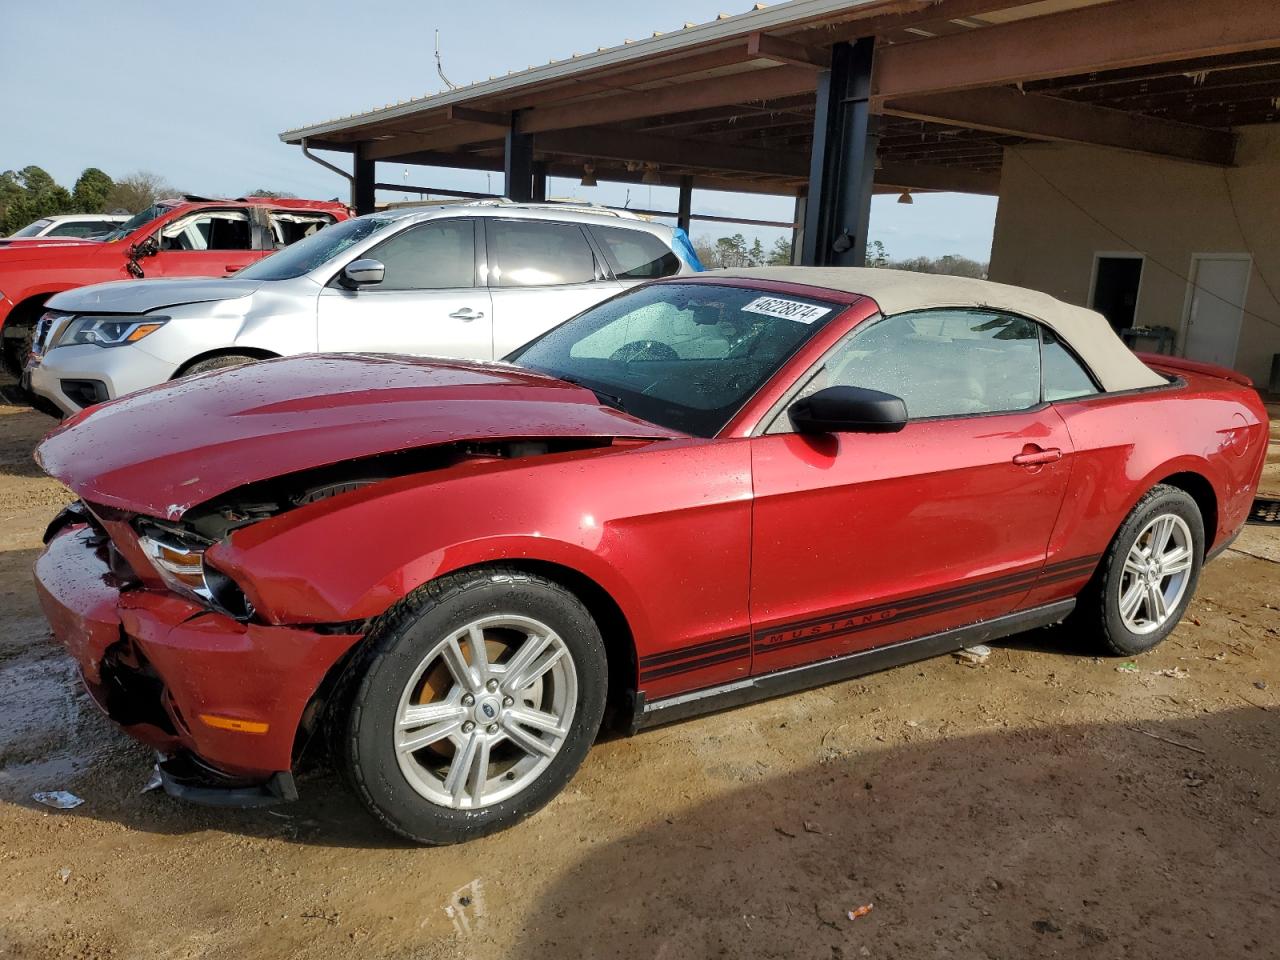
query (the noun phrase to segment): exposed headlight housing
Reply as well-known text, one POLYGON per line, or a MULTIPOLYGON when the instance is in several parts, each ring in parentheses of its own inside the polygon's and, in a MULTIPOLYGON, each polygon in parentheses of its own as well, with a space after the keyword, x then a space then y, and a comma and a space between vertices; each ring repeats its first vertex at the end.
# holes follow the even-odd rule
POLYGON ((84 315, 75 317, 62 325, 56 336, 56 340, 51 340, 49 348, 80 344, 90 344, 105 347, 119 346, 139 341, 153 333, 165 324, 169 318, 155 316, 133 317, 84 315))
POLYGON ((205 558, 206 546, 169 530, 148 524, 139 531, 139 543, 159 577, 174 592, 201 600, 220 612, 242 622, 251 619, 254 614, 254 607, 238 584, 229 576, 208 563, 205 558))
POLYGON ((193 596, 205 601, 211 600, 211 594, 204 573, 204 548, 181 542, 176 538, 150 531, 139 536, 139 542, 159 577, 171 589, 178 593, 193 596))

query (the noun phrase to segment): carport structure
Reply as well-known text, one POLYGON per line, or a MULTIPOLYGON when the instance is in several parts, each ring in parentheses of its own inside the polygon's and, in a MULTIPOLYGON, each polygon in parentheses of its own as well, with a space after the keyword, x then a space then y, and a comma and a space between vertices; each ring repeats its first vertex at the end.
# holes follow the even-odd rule
POLYGON ((504 172, 504 195, 517 200, 542 199, 547 175, 672 185, 681 189, 679 220, 688 227, 693 189, 789 194, 800 199, 803 263, 857 265, 863 254, 872 191, 950 191, 998 194, 1005 147, 1028 141, 1072 141, 1216 165, 1231 165, 1236 145, 1230 127, 1276 120, 1280 95, 1280 18, 1273 0, 1041 0, 1025 4, 1003 0, 795 0, 667 33, 282 134, 285 142, 353 154, 353 202, 360 213, 372 210, 378 161, 504 172))

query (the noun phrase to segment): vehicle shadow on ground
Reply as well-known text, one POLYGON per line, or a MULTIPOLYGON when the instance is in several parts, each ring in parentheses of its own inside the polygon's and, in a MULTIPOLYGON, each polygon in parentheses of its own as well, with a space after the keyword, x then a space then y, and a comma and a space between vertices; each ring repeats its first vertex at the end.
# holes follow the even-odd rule
POLYGON ((1277 824, 1279 712, 1250 707, 1177 722, 1034 728, 874 749, 860 743, 841 756, 680 809, 658 809, 653 824, 597 848, 560 876, 527 913, 525 954, 552 947, 558 956, 593 956, 606 939, 620 956, 943 957, 1117 956, 1121 957, 1269 956, 1280 939, 1280 828, 1277 824), (848 913, 866 905, 872 910, 853 920, 848 913))
MULTIPOLYGON (((267 809, 244 810, 195 805, 169 796, 160 790, 141 792, 150 779, 155 755, 118 731, 96 708, 81 685, 72 661, 44 630, 24 645, 22 653, 32 664, 0 664, 0 679, 6 667, 22 670, 24 697, 23 707, 0 717, 0 748, 8 741, 21 742, 23 759, 34 773, 59 775, 59 782, 35 782, 18 767, 0 778, 0 800, 32 806, 31 791, 69 788, 87 802, 64 815, 110 820, 141 832, 174 835, 211 831, 288 841, 303 845, 343 847, 350 849, 399 849, 410 845, 381 828, 341 781, 319 736, 305 747, 297 774, 301 800, 267 809), (36 743, 21 729, 23 725, 41 732, 36 743)), ((1061 655, 1079 656, 1079 639, 1067 631, 1050 628, 1001 641, 1061 655)), ((617 723, 600 731, 595 747, 627 739, 617 723)), ((642 752, 661 733, 650 733, 629 742, 642 752)), ((680 730, 698 736, 697 719, 681 725, 680 730)), ((15 759, 0 749, 0 764, 15 759)))

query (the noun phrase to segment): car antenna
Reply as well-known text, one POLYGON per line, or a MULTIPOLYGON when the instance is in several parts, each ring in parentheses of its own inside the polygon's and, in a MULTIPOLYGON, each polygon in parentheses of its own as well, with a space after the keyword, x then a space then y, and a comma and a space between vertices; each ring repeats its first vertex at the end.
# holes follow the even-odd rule
POLYGON ((435 30, 435 53, 434 55, 437 67, 437 72, 440 78, 450 91, 456 89, 456 85, 449 80, 443 72, 440 48, 440 32, 437 27, 435 30))

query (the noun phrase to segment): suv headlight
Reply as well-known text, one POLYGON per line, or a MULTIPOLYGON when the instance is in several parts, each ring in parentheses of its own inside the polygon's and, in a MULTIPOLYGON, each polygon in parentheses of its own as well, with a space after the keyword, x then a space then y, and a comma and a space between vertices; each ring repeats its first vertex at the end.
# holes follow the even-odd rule
POLYGON ((168 321, 168 317, 128 317, 87 315, 74 318, 62 327, 55 341, 50 344, 50 348, 78 344, 90 344, 106 347, 112 347, 136 342, 155 332, 168 321))

